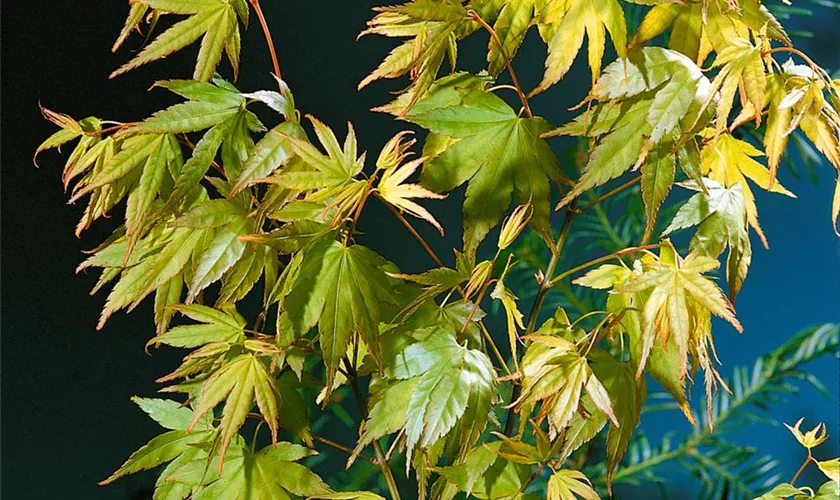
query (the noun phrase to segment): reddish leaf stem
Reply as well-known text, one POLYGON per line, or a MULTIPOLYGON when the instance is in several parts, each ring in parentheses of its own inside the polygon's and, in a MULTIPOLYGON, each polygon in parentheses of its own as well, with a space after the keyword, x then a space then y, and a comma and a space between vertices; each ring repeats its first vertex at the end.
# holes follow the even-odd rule
POLYGON ((476 12, 471 10, 467 16, 480 24, 490 35, 497 45, 505 63, 515 88, 528 117, 534 117, 527 98, 522 89, 516 74, 513 68, 510 60, 505 51, 503 43, 493 28, 476 12))
POLYGON ((282 76, 279 65, 274 44, 272 38, 270 30, 260 5, 259 0, 249 0, 254 9, 263 30, 271 57, 275 74, 278 79, 282 80, 282 76))

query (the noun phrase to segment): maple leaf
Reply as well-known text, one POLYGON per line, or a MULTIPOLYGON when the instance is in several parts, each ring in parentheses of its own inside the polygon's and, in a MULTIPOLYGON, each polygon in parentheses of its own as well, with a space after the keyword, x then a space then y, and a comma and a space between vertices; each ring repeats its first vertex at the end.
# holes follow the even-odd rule
POLYGON ((534 210, 530 223, 543 237, 550 240, 549 213, 550 179, 559 176, 556 159, 550 148, 539 136, 551 127, 543 118, 521 118, 499 97, 480 89, 481 85, 477 78, 461 73, 443 79, 405 115, 404 119, 422 126, 437 135, 453 138, 449 147, 428 156, 421 175, 421 182, 424 187, 440 193, 451 190, 469 180, 464 207, 464 242, 467 253, 473 253, 490 230, 497 225, 513 198, 518 205, 531 201, 534 210))
POLYGON ((285 442, 278 442, 267 446, 256 452, 239 441, 236 446, 231 447, 228 457, 219 461, 221 473, 213 475, 203 473, 206 466, 205 461, 196 460, 184 465, 170 480, 183 481, 193 478, 201 478, 195 487, 196 492, 191 498, 198 500, 207 500, 223 498, 245 498, 258 500, 281 499, 289 499, 298 496, 306 497, 328 494, 332 491, 319 476, 303 465, 296 462, 304 458, 317 455, 315 451, 296 444, 285 442))
POLYGON ((771 184, 771 178, 768 169, 752 158, 763 155, 761 151, 748 143, 735 138, 731 135, 725 134, 718 137, 705 146, 701 152, 701 172, 724 187, 729 187, 737 183, 741 186, 748 223, 756 231, 766 248, 767 241, 759 223, 754 197, 749 184, 747 178, 763 189, 791 197, 796 197, 778 182, 771 184))
POLYGON ((823 77, 810 66, 794 64, 790 59, 781 65, 782 72, 769 76, 767 97, 769 101, 767 127, 764 137, 764 141, 771 177, 771 185, 775 180, 777 168, 791 133, 798 126, 808 138, 840 173, 840 140, 838 136, 840 128, 840 115, 835 107, 840 95, 839 87, 827 85, 823 77), (827 90, 831 98, 826 99, 825 94, 827 90))
POLYGON ((381 318, 380 305, 395 302, 388 279, 381 267, 386 263, 379 255, 367 248, 357 245, 347 247, 332 239, 325 238, 315 242, 305 250, 303 259, 287 294, 283 300, 283 312, 278 321, 278 332, 288 331, 296 338, 306 333, 317 324, 320 343, 327 369, 327 388, 332 387, 337 369, 351 341, 352 333, 356 332, 376 360, 381 363, 379 352, 379 325, 381 318))
POLYGON ((417 184, 404 182, 424 163, 425 158, 420 157, 401 166, 385 169, 376 188, 379 195, 382 199, 398 208, 404 210, 414 216, 425 220, 434 226, 442 236, 444 232, 441 225, 428 210, 412 201, 413 198, 442 199, 446 196, 428 190, 417 184))
POLYGON ((192 79, 199 81, 206 81, 212 78, 216 67, 221 59, 223 51, 227 51, 234 69, 238 68, 239 56, 239 36, 238 18, 247 23, 247 6, 237 8, 237 4, 241 4, 242 0, 231 1, 217 0, 196 0, 187 2, 180 0, 139 0, 133 5, 142 4, 145 8, 132 6, 124 28, 114 46, 114 51, 122 44, 129 32, 141 22, 147 8, 151 8, 157 16, 161 14, 176 14, 190 16, 178 22, 159 35, 150 43, 132 60, 110 74, 111 78, 153 61, 164 58, 203 37, 192 79))
MULTIPOLYGON (((631 356, 636 366, 636 378, 640 377, 642 372, 649 363, 651 372, 675 398, 689 420, 695 421, 687 401, 684 388, 689 353, 705 371, 707 410, 711 407, 712 395, 718 383, 724 384, 711 361, 712 345, 710 315, 714 314, 729 322, 741 333, 742 327, 735 317, 733 307, 716 285, 705 277, 704 273, 719 267, 719 261, 693 251, 683 260, 666 239, 658 257, 649 252, 634 264, 635 271, 612 265, 603 266, 578 279, 574 283, 597 288, 613 288, 610 309, 622 313, 622 324, 631 337, 631 356)), ((713 425, 710 415, 709 424, 713 425)))
POLYGON ((596 493, 587 477, 580 471, 569 469, 562 469, 557 471, 549 478, 546 493, 548 500, 575 500, 579 497, 585 500, 600 500, 600 496, 596 493))
POLYGON ((643 261, 643 272, 615 290, 618 293, 635 293, 652 290, 644 306, 644 330, 642 334, 642 349, 637 378, 641 373, 657 335, 662 337, 664 342, 673 336, 680 358, 679 374, 686 374, 689 345, 697 340, 698 324, 703 320, 702 311, 708 311, 728 321, 741 333, 742 327, 735 317, 733 307, 717 286, 701 274, 719 267, 719 261, 691 252, 684 260, 666 243, 658 259, 649 253, 643 261))
POLYGON ((363 447, 376 437, 404 426, 409 457, 416 451, 428 449, 445 436, 459 454, 466 452, 480 436, 487 422, 490 409, 497 396, 495 381, 495 370, 484 352, 459 345, 456 340, 456 329, 440 320, 437 325, 411 331, 400 340, 392 332, 387 350, 386 376, 391 379, 407 382, 391 385, 387 390, 411 395, 408 399, 399 399, 399 409, 390 406, 381 398, 371 412, 372 419, 376 415, 371 433, 365 433, 358 446, 363 447))
POLYGON ((760 47, 756 47, 746 39, 739 38, 730 41, 728 46, 720 51, 713 64, 712 68, 721 67, 720 72, 714 77, 709 94, 703 106, 703 110, 714 100, 718 93, 716 117, 716 134, 719 135, 727 130, 729 117, 736 91, 740 88, 742 102, 750 104, 752 112, 755 116, 756 126, 760 126, 762 110, 764 106, 767 81, 760 47))
MULTIPOLYGON (((529 29, 533 24, 537 0, 515 0, 503 2, 493 25, 494 30, 501 44, 497 43, 493 36, 489 38, 487 55, 488 71, 491 75, 498 75, 506 66, 505 57, 509 60, 513 59, 517 53, 529 29)), ((485 2, 489 5, 493 2, 485 2)))
POLYGON ((183 463, 197 458, 206 459, 207 453, 200 446, 211 442, 216 433, 210 418, 202 418, 197 426, 191 432, 187 430, 194 415, 193 410, 175 401, 134 397, 132 401, 136 404, 154 420, 169 431, 154 438, 132 454, 120 468, 98 484, 106 485, 126 475, 158 467, 166 462, 173 462, 164 470, 163 477, 183 463))
MULTIPOLYGON (((679 354, 674 344, 674 338, 668 338, 665 344, 662 337, 656 337, 646 367, 651 376, 661 384, 673 397, 690 422, 694 423, 695 419, 686 396, 685 377, 679 373, 679 354)), ((640 365, 642 350, 642 342, 644 327, 643 310, 644 304, 649 296, 648 291, 639 293, 610 293, 607 299, 607 310, 620 319, 616 327, 621 327, 628 335, 630 342, 630 356, 634 374, 640 365)), ((606 289, 618 287, 628 282, 635 274, 629 269, 619 265, 606 264, 592 270, 574 281, 575 284, 597 289, 606 289)))
POLYGON ((616 425, 620 425, 615 415, 607 392, 600 380, 594 375, 585 358, 579 354, 574 343, 560 336, 536 334, 525 338, 532 341, 521 361, 522 389, 519 399, 512 404, 519 410, 536 402, 544 401, 537 419, 548 418, 550 431, 549 435, 552 439, 562 432, 578 409, 582 391, 586 392, 598 409, 604 412, 616 425))
POLYGON ((225 361, 218 369, 208 375, 200 387, 198 403, 187 430, 191 431, 202 416, 210 412, 220 403, 225 402, 219 427, 219 469, 221 470, 228 448, 255 402, 271 432, 273 442, 276 442, 278 425, 278 392, 274 385, 274 379, 269 373, 263 359, 252 353, 244 353, 225 361))
POLYGON ((163 344, 175 347, 188 348, 195 348, 212 343, 224 343, 231 344, 238 343, 244 340, 244 329, 246 325, 245 319, 234 309, 229 312, 223 311, 206 306, 193 304, 194 305, 179 305, 171 307, 201 324, 177 326, 151 339, 146 345, 154 344, 158 345, 163 344))
POLYGON ((615 61, 607 67, 590 95, 599 101, 597 105, 571 122, 551 132, 547 136, 564 135, 592 137, 596 142, 578 182, 563 198, 557 208, 565 206, 585 191, 618 177, 634 166, 643 168, 643 191, 649 217, 647 232, 651 231, 656 212, 673 181, 671 152, 680 138, 693 135, 691 124, 700 120, 702 103, 707 99, 710 84, 693 62, 677 52, 655 47, 646 47, 629 53, 627 59, 615 61))
POLYGON ((637 30, 632 46, 640 46, 660 35, 670 27, 669 47, 684 54, 699 65, 703 64, 712 49, 719 54, 739 39, 749 39, 751 35, 759 35, 764 29, 769 37, 788 45, 792 44, 790 39, 778 21, 759 0, 738 0, 736 9, 728 0, 711 0, 707 2, 692 2, 683 4, 667 2, 656 5, 648 12, 637 30))
POLYGON ((733 301, 743 285, 751 261, 752 251, 748 231, 748 217, 741 183, 736 183, 727 189, 712 179, 703 179, 706 193, 694 181, 681 183, 682 186, 698 192, 681 207, 663 233, 663 237, 675 231, 693 226, 700 226, 690 242, 690 249, 712 258, 717 258, 728 245, 729 251, 726 269, 727 280, 729 287, 729 297, 733 301))
POLYGON ((414 0, 403 5, 390 7, 376 7, 377 15, 367 23, 368 28, 359 35, 376 34, 392 37, 407 37, 411 38, 392 51, 378 67, 359 84, 359 89, 380 78, 396 78, 411 73, 412 84, 405 92, 406 99, 402 103, 399 114, 407 112, 430 88, 436 79, 443 61, 448 57, 454 69, 457 55, 457 39, 477 29, 477 24, 468 22, 466 9, 461 2, 449 1, 414 0), (468 33, 463 33, 466 24, 468 33))
POLYGON ((610 34, 616 52, 620 58, 626 57, 627 33, 623 10, 617 0, 587 0, 573 1, 555 0, 548 3, 540 15, 539 22, 544 27, 539 31, 548 45, 548 56, 546 60, 546 70, 542 81, 531 94, 541 92, 560 80, 569 69, 582 45, 585 33, 589 40, 588 60, 594 84, 601 72, 601 65, 605 44, 605 28, 610 34))

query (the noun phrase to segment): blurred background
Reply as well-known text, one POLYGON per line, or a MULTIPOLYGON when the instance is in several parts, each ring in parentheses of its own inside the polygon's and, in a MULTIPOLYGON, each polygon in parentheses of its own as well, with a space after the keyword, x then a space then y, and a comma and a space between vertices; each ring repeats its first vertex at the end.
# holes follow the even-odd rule
MULTIPOLYGON (((102 241, 121 217, 96 225, 79 240, 72 233, 83 207, 67 205, 59 177, 64 158, 52 151, 39 157, 40 169, 32 166, 32 151, 55 129, 39 114, 38 103, 79 118, 91 115, 124 121, 138 120, 177 100, 163 90, 146 91, 155 79, 190 76, 196 47, 109 82, 107 75, 140 48, 141 38, 135 37, 115 56, 108 51, 128 9, 125 2, 47 1, 5 3, 2 19, 2 358, 2 486, 7 498, 150 499, 155 473, 137 474, 106 488, 96 486, 133 451, 160 431, 129 399, 132 395, 153 396, 158 388, 153 379, 177 366, 181 352, 155 349, 149 357, 142 349, 152 333, 152 310, 149 301, 129 315, 118 313, 101 333, 94 329, 105 295, 87 296, 97 277, 92 274, 73 275, 83 252, 102 241)), ((840 320, 840 258, 829 215, 835 173, 829 165, 814 164, 805 169, 802 156, 796 172, 783 168, 779 177, 798 199, 757 192, 758 211, 771 248, 765 251, 753 238, 754 254, 750 274, 736 307, 745 331, 741 336, 724 323, 716 323, 715 338, 724 376, 735 366, 748 365, 809 325, 840 320)), ((376 83, 358 93, 355 86, 393 46, 393 42, 372 36, 355 41, 376 2, 263 0, 264 8, 273 32, 282 70, 301 112, 313 114, 344 136, 347 119, 354 122, 362 150, 376 152, 401 126, 388 116, 367 111, 384 102, 406 81, 376 83)), ((771 406, 771 417, 791 424, 803 416, 807 428, 825 420, 832 438, 818 450, 822 460, 839 455, 838 359, 829 355, 805 367, 826 386, 830 399, 807 386, 786 405, 771 406)), ((433 265, 396 220, 381 206, 370 204, 358 227, 377 236, 365 241, 408 272, 419 272, 433 265)), ((796 36, 794 43, 827 69, 840 68, 840 10, 809 5, 817 15, 782 20, 791 32, 813 32, 814 36, 796 36)), ((582 100, 588 88, 589 71, 580 57, 571 72, 553 89, 531 100, 533 111, 559 126, 573 115, 565 109, 582 100)), ((755 424, 733 439, 776 457, 787 480, 803 460, 803 451, 784 427, 755 424)), ((244 91, 273 88, 268 53, 256 22, 244 33, 241 77, 237 85, 244 91)), ((451 249, 460 246, 460 205, 463 195, 460 191, 444 201, 426 204, 449 230, 443 239, 432 229, 416 225, 438 253, 451 263, 451 249)), ((525 88, 533 88, 541 78, 545 47, 532 30, 514 64, 525 88)), ((691 427, 677 411, 644 414, 641 425, 651 442, 658 443, 666 432, 689 433, 691 427)), ((488 36, 480 32, 461 44, 458 69, 482 70, 488 36)), ((662 469, 667 498, 695 498, 693 481, 675 465, 662 469)), ((584 261, 592 250, 573 243, 562 261, 568 265, 584 261)), ((644 488, 618 490, 623 498, 647 498, 644 488)), ((815 468, 801 478, 801 485, 821 482, 815 468)), ((552 142, 562 162, 570 143, 552 142)), ((686 195, 675 192, 669 203, 686 195)))

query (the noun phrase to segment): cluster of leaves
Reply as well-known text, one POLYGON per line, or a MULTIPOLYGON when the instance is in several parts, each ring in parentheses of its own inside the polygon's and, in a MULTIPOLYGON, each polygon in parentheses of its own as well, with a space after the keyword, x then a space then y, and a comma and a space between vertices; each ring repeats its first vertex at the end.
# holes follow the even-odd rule
MULTIPOLYGON (((379 9, 364 33, 406 38, 361 84, 408 75, 412 82, 394 101, 376 108, 428 131, 420 158, 412 159, 410 132, 396 133, 369 167, 351 123, 342 142, 330 127, 311 116, 303 123, 289 88, 278 77, 279 91, 243 92, 215 73, 224 52, 238 75, 241 25, 247 26, 252 7, 272 42, 257 0, 134 0, 115 49, 146 21, 152 31, 163 14, 188 15, 161 33, 114 75, 164 57, 202 38, 193 78, 155 83, 186 99, 139 122, 117 123, 90 117, 80 120, 44 109, 45 117, 60 127, 35 153, 76 142, 61 176, 73 202, 88 198, 78 234, 125 203, 125 221, 78 268, 103 270, 94 292, 111 285, 98 328, 119 310, 131 310, 154 293, 155 333, 148 344, 191 350, 177 369, 157 380, 185 401, 137 398, 139 406, 168 431, 134 453, 106 483, 130 473, 167 464, 156 485, 155 498, 382 498, 368 491, 336 492, 300 461, 314 455, 315 440, 349 453, 348 468, 361 457, 378 467, 390 496, 400 498, 390 462, 401 461, 416 480, 418 498, 450 499, 464 493, 481 498, 531 498, 542 489, 550 499, 599 498, 592 483, 570 459, 607 425, 603 477, 609 491, 647 400, 646 371, 665 388, 688 419, 697 422, 685 389, 696 370, 703 369, 707 391, 707 428, 722 420, 713 391, 730 389, 715 368, 711 316, 718 316, 742 332, 733 304, 751 265, 750 229, 764 242, 752 187, 792 196, 775 177, 790 134, 798 129, 840 173, 840 84, 796 48, 774 16, 756 0, 651 3, 632 38, 620 0, 418 0, 379 9), (612 228, 599 203, 639 183, 646 228, 611 233, 614 252, 557 273, 573 220, 591 208, 612 228), (404 274, 383 256, 357 242, 357 226, 371 198, 388 206, 439 265, 421 274, 404 274), (560 128, 533 114, 528 98, 559 83, 572 65, 586 37, 593 85, 577 118, 560 128), (445 229, 418 200, 442 198, 465 183, 463 245, 450 268, 434 254, 403 214, 445 229), (527 319, 510 284, 516 274, 511 247, 529 225, 552 257, 538 273, 533 303, 527 319), (309 419, 316 406, 330 407, 352 390, 363 418, 353 447, 315 436, 309 419), (534 91, 524 93, 510 63, 532 26, 549 48, 543 79, 534 91), (574 322, 561 307, 539 325, 546 297, 558 287, 576 296, 564 279, 590 269, 572 282, 576 289, 610 290, 602 309, 579 307, 574 322), (486 73, 456 72, 458 42, 480 30, 489 32, 486 73), (563 174, 548 139, 572 135, 587 143, 577 181, 563 174), (657 236, 659 210, 675 183, 695 192, 657 236), (500 349, 484 321, 486 300, 505 310, 508 349, 500 349), (507 68, 522 107, 518 110, 496 94, 495 81, 507 68), (680 253, 665 235, 696 227, 687 251, 680 253), (728 297, 710 277, 725 251, 728 297), (250 108, 264 105, 277 112, 273 128, 266 127, 250 108), (261 305, 251 322, 236 308, 250 295, 261 305), (641 175, 598 197, 595 191, 637 169, 641 175), (751 122, 762 127, 758 145, 737 133, 751 122), (499 225, 494 256, 486 260, 480 248, 499 225), (553 202, 566 216, 558 233, 550 222, 553 202), (602 70, 608 31, 617 59, 602 70), (803 59, 806 64, 775 61, 780 52, 803 59), (668 48, 647 45, 668 32, 668 48), (256 447, 264 424, 272 443, 256 447), (193 321, 174 324, 175 312, 193 321), (453 71, 439 76, 445 58, 453 71)), ((832 210, 836 223, 840 193, 832 210)))
MULTIPOLYGON (((801 390, 795 382, 802 380, 816 388, 827 397, 833 397, 819 382, 803 369, 808 363, 824 356, 836 356, 840 348, 840 329, 835 325, 822 325, 804 330, 794 335, 781 346, 757 360, 752 366, 736 367, 726 380, 732 392, 720 391, 712 401, 710 414, 715 423, 714 431, 704 422, 696 422, 692 433, 680 437, 668 431, 659 446, 653 447, 643 433, 639 432, 631 438, 627 454, 613 477, 615 483, 632 485, 647 484, 663 484, 667 481, 659 474, 667 464, 675 462, 697 479, 697 498, 729 498, 752 499, 770 490, 780 482, 783 472, 779 470, 778 461, 754 447, 738 443, 737 437, 742 436, 747 426, 761 424, 779 425, 772 417, 772 409, 791 403, 791 397, 801 390)), ((581 449, 578 454, 585 462, 583 469, 598 486, 606 483, 606 468, 595 458, 591 458, 589 448, 597 448, 597 439, 581 449)), ((645 413, 672 409, 674 404, 660 402, 671 399, 669 395, 652 394, 644 409, 645 413)))

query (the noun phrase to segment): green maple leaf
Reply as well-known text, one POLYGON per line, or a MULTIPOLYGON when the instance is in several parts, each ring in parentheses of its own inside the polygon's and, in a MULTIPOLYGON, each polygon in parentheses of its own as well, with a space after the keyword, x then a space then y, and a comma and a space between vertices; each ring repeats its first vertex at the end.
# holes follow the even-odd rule
POLYGON ((614 410, 617 423, 612 421, 606 438, 607 470, 606 480, 608 489, 611 493, 611 488, 613 475, 621 459, 625 454, 634 430, 639 422, 647 391, 644 378, 635 379, 633 368, 630 363, 618 363, 608 352, 594 349, 590 355, 591 367, 594 374, 603 384, 609 396, 611 406, 614 410))
MULTIPOLYGON (((247 6, 244 11, 235 5, 242 1, 233 2, 222 0, 195 0, 187 2, 180 0, 138 0, 137 4, 153 9, 156 14, 176 14, 190 16, 178 22, 159 35, 141 51, 135 58, 112 73, 112 78, 150 62, 163 58, 189 45, 203 36, 193 76, 193 80, 204 81, 210 80, 226 49, 234 69, 238 69, 239 53, 239 30, 237 17, 247 13, 247 6)), ((146 10, 142 7, 132 7, 124 28, 115 44, 114 49, 118 48, 131 30, 140 23, 146 10)), ((247 17, 243 17, 243 22, 247 22, 247 17)))
POLYGON ((729 189, 710 179, 703 179, 708 194, 704 193, 696 183, 690 182, 680 185, 698 192, 682 206, 662 236, 687 227, 700 226, 690 242, 690 249, 712 258, 716 258, 729 246, 726 272, 730 298, 733 302, 746 277, 751 260, 752 252, 748 231, 748 217, 744 197, 740 183, 733 184, 729 189))
POLYGON ((272 434, 272 440, 276 442, 278 422, 278 391, 275 386, 275 380, 269 373, 261 357, 250 353, 242 353, 224 361, 218 369, 208 375, 201 386, 195 411, 187 429, 192 430, 201 417, 209 413, 220 403, 225 402, 219 427, 219 467, 221 468, 228 448, 244 422, 247 414, 256 403, 272 434))
POLYGON ((683 260, 671 247, 663 246, 659 259, 648 253, 643 261, 643 272, 614 290, 619 293, 637 293, 650 290, 650 295, 644 305, 644 330, 642 334, 642 348, 637 377, 641 372, 653 346, 656 336, 661 336, 665 340, 673 336, 680 358, 680 364, 678 372, 681 376, 686 373, 689 345, 697 343, 700 329, 698 325, 704 322, 704 313, 710 312, 728 321, 740 332, 743 328, 735 317, 733 307, 716 285, 702 275, 720 266, 718 261, 692 252, 683 260))
POLYGON ((237 445, 231 448, 218 475, 209 474, 204 472, 206 460, 195 460, 186 464, 172 474, 171 480, 185 482, 193 479, 197 484, 192 499, 199 500, 290 500, 299 496, 306 497, 328 494, 332 491, 319 476, 306 467, 296 462, 304 458, 317 455, 315 451, 296 444, 285 442, 274 443, 254 452, 238 440, 237 445))
POLYGON ((100 482, 101 485, 106 485, 126 475, 154 468, 171 461, 177 462, 184 457, 191 459, 202 452, 201 445, 209 443, 215 436, 216 432, 212 425, 212 420, 208 418, 199 419, 197 427, 191 431, 187 430, 195 414, 191 409, 171 400, 151 399, 135 397, 131 399, 153 419, 169 431, 156 437, 132 454, 121 467, 106 479, 100 482))
POLYGON ((600 101, 594 108, 548 135, 591 136, 596 142, 578 182, 561 201, 558 208, 566 205, 584 192, 618 177, 634 166, 643 168, 643 192, 649 218, 647 232, 651 232, 658 207, 667 194, 673 179, 672 152, 683 137, 692 137, 709 89, 709 83, 694 63, 679 53, 656 47, 646 47, 629 54, 627 60, 619 60, 609 65, 592 91, 592 97, 600 101))
MULTIPOLYGON (((408 39, 392 50, 379 66, 360 82, 359 89, 380 78, 397 78, 407 74, 411 77, 412 83, 394 104, 394 114, 402 115, 409 111, 434 85, 443 62, 448 58, 450 67, 455 69, 457 58, 457 41, 480 29, 480 25, 468 16, 470 10, 475 10, 478 15, 485 19, 499 18, 496 23, 509 57, 513 57, 530 20, 530 15, 523 26, 522 14, 529 8, 520 9, 518 5, 529 1, 505 2, 511 5, 507 7, 493 1, 475 1, 467 3, 449 0, 414 0, 401 5, 374 8, 379 13, 367 23, 368 28, 359 35, 375 34, 408 39)), ((501 58, 494 41, 490 39, 488 61, 492 72, 497 73, 501 66, 501 58)))
POLYGON ((246 325, 245 319, 234 310, 228 312, 201 305, 173 305, 173 309, 200 323, 200 324, 177 326, 151 339, 147 344, 163 344, 175 347, 188 348, 195 348, 212 343, 226 343, 231 344, 238 343, 244 340, 244 329, 246 325))
POLYGON ((379 324, 381 319, 380 304, 394 302, 394 297, 382 267, 386 261, 372 251, 359 245, 347 247, 334 240, 326 238, 313 243, 311 247, 305 250, 298 274, 283 302, 283 312, 278 328, 290 330, 295 337, 303 335, 317 324, 320 344, 327 368, 327 388, 331 387, 340 362, 345 356, 353 334, 357 332, 375 359, 379 360, 379 324))
MULTIPOLYGON (((188 265, 199 243, 207 234, 207 229, 178 228, 172 229, 166 228, 160 234, 153 233, 137 243, 137 251, 143 258, 136 261, 130 260, 124 264, 106 265, 106 273, 113 271, 115 273, 102 283, 97 285, 96 289, 106 282, 118 276, 120 278, 109 294, 96 329, 101 329, 109 317, 115 312, 123 308, 134 309, 144 298, 164 285, 169 286, 171 280, 182 273, 188 265)), ((120 244, 115 249, 120 250, 120 244)))
POLYGON ((417 377, 389 382, 370 386, 372 390, 377 389, 371 394, 369 415, 365 423, 364 430, 351 456, 348 460, 348 466, 352 464, 365 447, 369 445, 375 440, 394 433, 398 432, 405 427, 408 420, 408 408, 407 404, 417 383, 417 377))
MULTIPOLYGON (((651 350, 647 365, 648 373, 670 393, 690 422, 694 423, 695 419, 686 395, 685 376, 679 373, 680 357, 673 338, 669 338, 665 343, 661 337, 657 337, 651 350)), ((634 372, 639 369, 642 356, 643 332, 644 331, 642 309, 649 296, 649 291, 637 293, 610 293, 607 300, 607 310, 620 317, 619 326, 627 333, 630 340, 630 356, 634 372)), ((585 275, 575 280, 575 284, 597 289, 605 289, 619 287, 628 282, 633 276, 633 271, 623 266, 608 264, 592 270, 585 275)))
POLYGON ((498 75, 505 67, 505 56, 512 61, 523 41, 528 30, 533 24, 537 2, 533 0, 514 0, 504 2, 493 25, 493 29, 501 42, 501 47, 492 36, 489 41, 487 57, 488 67, 488 72, 493 75, 498 75))
POLYGON ((421 183, 427 188, 440 193, 451 190, 469 180, 464 207, 464 242, 467 253, 473 253, 490 230, 495 227, 513 200, 517 204, 526 204, 530 198, 534 211, 530 223, 544 238, 551 239, 548 218, 550 211, 550 179, 559 176, 556 159, 549 147, 539 136, 551 127, 543 118, 522 118, 499 97, 480 89, 480 80, 462 73, 441 80, 433 90, 405 115, 404 119, 422 126, 437 135, 452 138, 451 144, 426 161, 421 177, 421 183))
POLYGON ((460 346, 454 336, 433 328, 424 340, 408 345, 398 357, 398 365, 391 367, 395 378, 401 380, 416 379, 406 410, 407 417, 405 425, 409 458, 416 448, 427 449, 452 432, 456 450, 463 454, 477 440, 486 425, 490 409, 496 394, 494 377, 495 372, 489 359, 480 351, 460 346))
POLYGON ((436 470, 441 476, 434 486, 432 491, 439 492, 439 499, 450 500, 456 497, 457 492, 461 491, 477 498, 507 498, 520 492, 528 477, 529 467, 525 464, 517 463, 507 459, 508 454, 504 450, 509 440, 484 443, 470 450, 453 465, 437 468, 436 470))
POLYGON ((631 359, 635 365, 637 379, 645 368, 672 394, 689 420, 695 421, 685 394, 685 382, 689 353, 706 373, 707 398, 711 398, 714 385, 721 380, 711 361, 710 315, 714 314, 729 322, 741 333, 742 327, 735 317, 733 307, 718 287, 702 274, 719 267, 719 261, 693 251, 683 260, 666 239, 658 258, 649 252, 637 262, 633 271, 620 266, 611 265, 601 266, 573 282, 577 284, 601 289, 614 288, 607 308, 621 315, 621 325, 629 334, 631 341, 631 359))
POLYGON ((593 373, 585 358, 579 354, 574 343, 558 335, 535 334, 526 338, 532 341, 521 362, 522 382, 521 395, 515 403, 518 410, 531 407, 538 402, 543 402, 537 419, 547 418, 549 423, 549 436, 553 439, 565 429, 578 409, 582 392, 585 391, 597 408, 609 417, 616 425, 620 425, 616 417, 608 394, 602 383, 593 373))
POLYGON ((241 216, 223 226, 213 230, 213 236, 200 252, 195 255, 196 264, 189 282, 189 290, 186 301, 190 303, 194 301, 200 292, 208 286, 221 278, 223 274, 233 267, 243 255, 248 243, 242 239, 252 231, 253 221, 247 217, 241 216))

